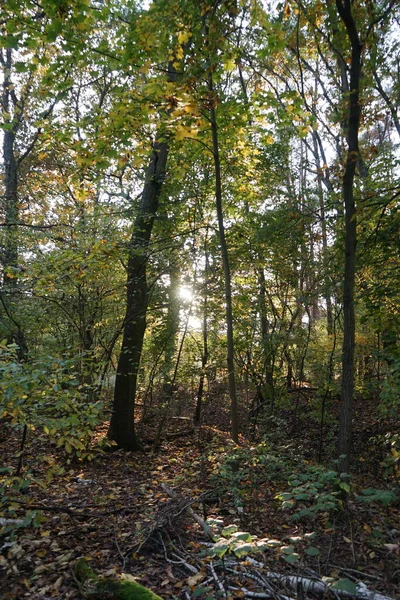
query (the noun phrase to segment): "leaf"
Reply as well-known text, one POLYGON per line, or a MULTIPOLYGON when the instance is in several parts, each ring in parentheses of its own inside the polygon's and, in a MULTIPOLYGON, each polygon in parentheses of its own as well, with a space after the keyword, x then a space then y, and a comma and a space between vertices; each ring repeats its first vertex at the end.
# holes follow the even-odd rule
POLYGON ((198 583, 204 579, 206 573, 200 572, 195 574, 194 575, 187 578, 187 582, 189 586, 193 587, 194 586, 198 583))
POLYGON ((29 70, 29 65, 25 63, 20 61, 16 61, 13 66, 14 66, 15 71, 18 73, 23 73, 29 70))
POLYGON ((315 547, 310 547, 305 550, 305 554, 309 555, 310 556, 316 556, 320 555, 320 551, 315 547))
POLYGON ((270 539, 266 541, 268 547, 275 548, 273 547, 278 547, 282 546, 282 542, 279 540, 274 539, 270 539))
POLYGON ((297 562, 299 558, 299 554, 297 553, 293 553, 291 554, 282 556, 283 559, 290 564, 293 564, 297 562))
POLYGON ((225 537, 229 537, 234 533, 238 531, 238 529, 237 525, 231 524, 222 529, 221 534, 225 537))
POLYGON ((231 540, 239 540, 249 542, 252 540, 252 537, 250 533, 248 532, 239 532, 239 531, 235 533, 232 536, 231 540))
POLYGON ((259 552, 259 550, 255 544, 245 543, 241 544, 239 544, 233 547, 233 550, 236 556, 239 558, 255 552, 259 552))
POLYGON ((217 556, 221 558, 230 548, 230 544, 229 541, 224 539, 220 539, 215 545, 210 548, 209 553, 212 556, 217 556))
POLYGON ((340 488, 344 490, 348 493, 350 493, 350 489, 351 489, 349 484, 345 482, 341 482, 339 485, 340 488))
MULTIPOLYGON (((136 583, 138 578, 128 573, 121 573, 120 578, 123 580, 132 582, 136 583)), ((109 576, 114 575, 118 572, 118 569, 115 567, 104 573, 105 576, 109 576)))
POLYGON ((338 580, 331 585, 331 588, 334 589, 338 590, 345 591, 351 594, 356 594, 357 590, 357 588, 356 584, 347 578, 343 578, 338 580))

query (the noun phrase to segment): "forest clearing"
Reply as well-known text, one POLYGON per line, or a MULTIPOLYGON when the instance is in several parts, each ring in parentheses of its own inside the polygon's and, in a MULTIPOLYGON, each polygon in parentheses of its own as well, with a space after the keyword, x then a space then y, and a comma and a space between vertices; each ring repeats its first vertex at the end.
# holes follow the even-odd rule
POLYGON ((202 600, 252 598, 279 600, 395 600, 400 587, 400 5, 395 0, 6 0, 0 3, 0 141, 2 149, 0 183, 0 593, 1 599, 202 600))

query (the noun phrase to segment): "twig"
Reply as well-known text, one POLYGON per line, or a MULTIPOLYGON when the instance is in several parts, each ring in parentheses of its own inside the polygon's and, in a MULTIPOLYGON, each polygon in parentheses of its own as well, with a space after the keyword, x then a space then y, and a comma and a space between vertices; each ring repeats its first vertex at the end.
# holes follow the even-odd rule
POLYGON ((270 599, 272 598, 278 600, 295 600, 292 598, 284 595, 272 593, 260 592, 254 592, 242 587, 243 588, 238 588, 233 586, 229 586, 230 590, 242 592, 246 598, 247 597, 265 599, 270 599))
POLYGON ((217 586, 218 587, 220 591, 224 592, 226 591, 223 585, 219 579, 212 562, 210 562, 210 567, 211 573, 215 582, 216 582, 217 586))
MULTIPOLYGON (((200 571, 188 563, 181 557, 175 553, 172 555, 179 559, 179 562, 173 563, 176 564, 181 564, 186 567, 186 569, 190 571, 191 573, 196 574, 200 571)), ((175 561, 171 561, 169 562, 173 562, 175 561)))
POLYGON ((337 565, 332 565, 331 564, 332 568, 337 569, 344 573, 348 573, 353 574, 364 577, 368 579, 373 579, 377 581, 382 581, 382 578, 372 574, 358 570, 351 568, 345 568, 341 566, 337 565))

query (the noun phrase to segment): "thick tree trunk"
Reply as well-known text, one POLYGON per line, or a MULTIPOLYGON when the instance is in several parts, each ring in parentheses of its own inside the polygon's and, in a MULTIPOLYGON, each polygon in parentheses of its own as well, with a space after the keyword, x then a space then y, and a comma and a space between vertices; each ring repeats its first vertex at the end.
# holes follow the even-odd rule
POLYGON ((238 417, 237 398, 234 365, 234 347, 233 320, 230 265, 225 231, 222 202, 222 188, 221 171, 219 151, 218 131, 215 107, 215 94, 213 86, 212 75, 210 71, 209 78, 209 82, 210 120, 212 132, 212 138, 213 154, 215 173, 215 193, 219 236, 224 274, 226 313, 227 339, 227 363, 229 392, 231 404, 231 432, 232 438, 236 443, 238 440, 238 417))
POLYGON ((125 320, 122 343, 117 369, 112 413, 108 435, 122 448, 129 450, 140 450, 140 443, 135 431, 134 414, 137 379, 146 325, 146 315, 148 303, 148 289, 146 276, 148 255, 148 246, 158 205, 160 195, 165 175, 168 153, 168 142, 155 142, 140 203, 131 238, 127 270, 127 294, 125 320))
POLYGON ((341 473, 349 473, 350 464, 352 437, 352 408, 354 388, 355 313, 354 296, 356 265, 357 225, 354 192, 354 181, 357 162, 360 158, 359 145, 359 131, 361 111, 359 98, 360 94, 361 64, 362 47, 352 12, 350 0, 336 0, 337 10, 345 26, 351 46, 350 80, 349 93, 345 95, 348 103, 347 134, 347 141, 348 147, 342 187, 345 211, 345 260, 343 298, 344 332, 342 354, 342 372, 341 407, 339 437, 339 469, 341 473))

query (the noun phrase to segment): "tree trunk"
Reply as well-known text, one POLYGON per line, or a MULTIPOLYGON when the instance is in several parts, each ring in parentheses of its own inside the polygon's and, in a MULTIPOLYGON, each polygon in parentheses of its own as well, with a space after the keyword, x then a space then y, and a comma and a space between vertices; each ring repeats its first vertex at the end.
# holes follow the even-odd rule
POLYGON ((146 179, 138 212, 134 225, 130 242, 129 255, 127 267, 127 288, 125 322, 121 349, 117 369, 112 413, 108 435, 120 447, 127 450, 138 450, 141 446, 135 431, 134 415, 135 409, 135 399, 138 373, 146 324, 146 315, 148 303, 148 289, 146 276, 148 255, 148 244, 150 239, 166 169, 168 153, 168 145, 165 141, 155 143, 147 172, 146 179))
POLYGON ((215 173, 215 191, 219 238, 220 243, 224 275, 226 314, 227 338, 227 363, 229 392, 231 404, 231 433, 233 441, 238 442, 238 419, 237 398, 234 365, 234 347, 233 320, 230 265, 225 231, 222 202, 222 186, 218 134, 218 130, 215 107, 215 95, 212 76, 210 71, 208 83, 210 107, 210 119, 212 134, 212 142, 215 173))
POLYGON ((4 188, 3 204, 4 220, 6 225, 4 234, 2 263, 3 267, 3 291, 11 298, 9 302, 3 293, 2 298, 2 303, 9 321, 8 328, 7 343, 15 343, 18 347, 17 353, 19 360, 27 359, 28 350, 24 334, 18 320, 13 316, 12 297, 18 286, 18 220, 19 216, 18 203, 18 165, 15 155, 15 149, 16 133, 21 122, 21 114, 17 112, 18 108, 16 99, 13 93, 13 84, 11 78, 12 56, 12 49, 7 49, 1 59, 3 70, 3 78, 2 107, 5 114, 9 115, 5 122, 7 126, 3 133, 4 188), (15 113, 13 118, 11 112, 15 113))
POLYGON ((352 408, 354 388, 355 313, 354 296, 356 265, 357 222, 354 194, 354 182, 356 165, 360 158, 359 145, 359 131, 361 111, 359 99, 360 91, 362 46, 352 12, 350 0, 336 0, 337 10, 345 26, 351 47, 350 81, 349 92, 346 96, 348 104, 347 133, 347 154, 342 186, 345 211, 345 260, 343 298, 344 332, 342 354, 342 376, 340 426, 339 433, 339 472, 348 474, 350 467, 352 436, 352 408))
POLYGON ((203 307, 203 327, 202 325, 203 341, 202 366, 197 394, 195 411, 193 419, 195 424, 199 424, 201 420, 202 401, 204 392, 204 384, 206 371, 208 360, 208 287, 209 255, 207 245, 207 238, 204 245, 205 262, 204 275, 204 283, 203 290, 204 288, 203 307))
POLYGON ((163 380, 162 401, 168 401, 172 393, 174 366, 174 361, 177 345, 177 337, 179 332, 180 310, 180 304, 178 294, 180 275, 177 265, 172 263, 169 270, 170 278, 170 284, 168 292, 168 308, 166 322, 166 329, 165 333, 166 337, 164 356, 163 375, 163 380))

